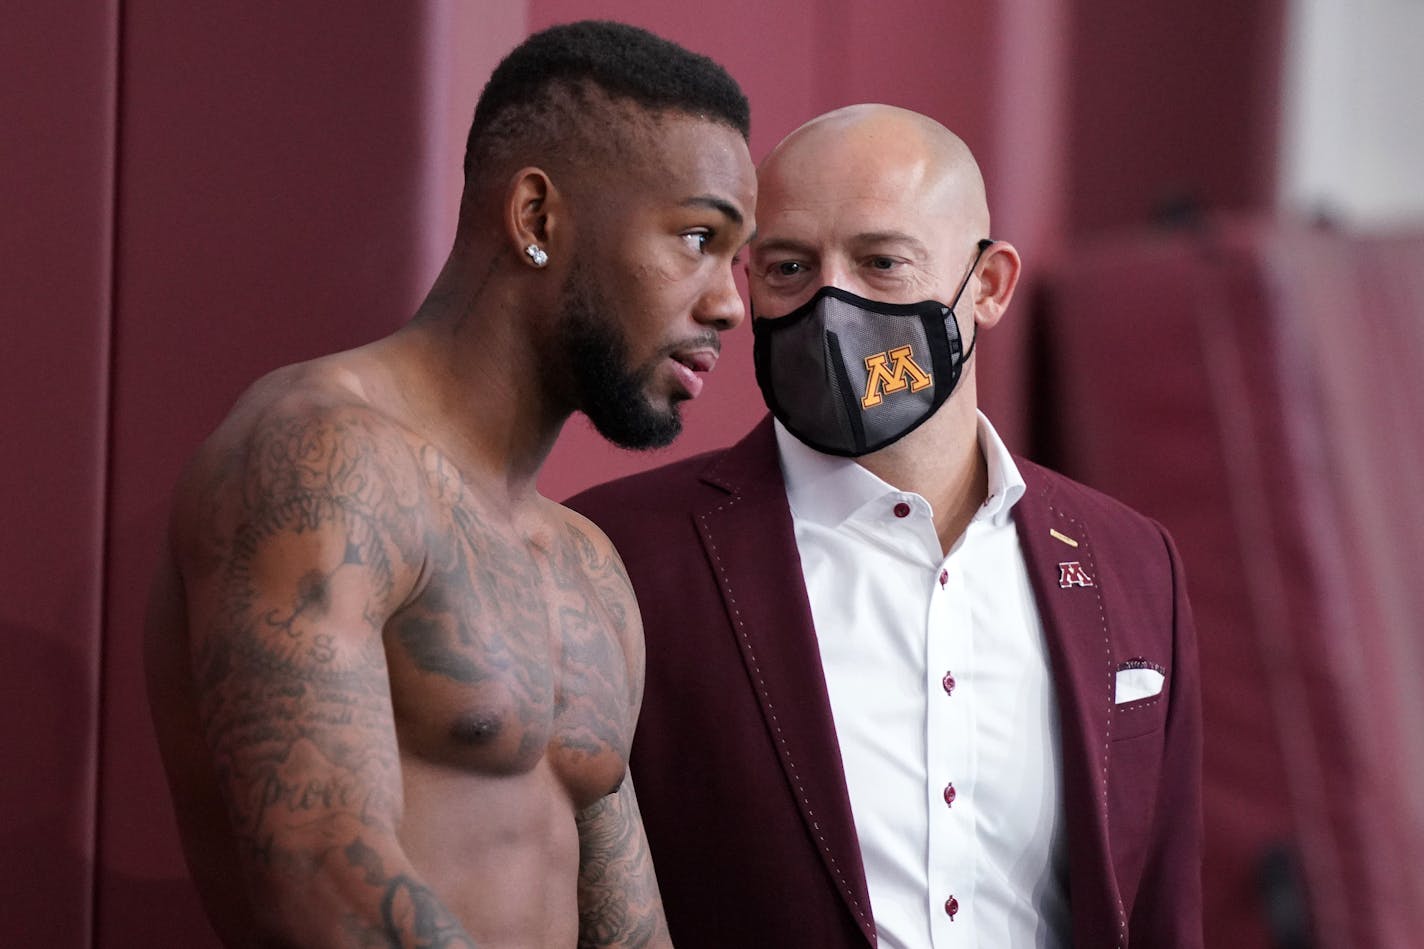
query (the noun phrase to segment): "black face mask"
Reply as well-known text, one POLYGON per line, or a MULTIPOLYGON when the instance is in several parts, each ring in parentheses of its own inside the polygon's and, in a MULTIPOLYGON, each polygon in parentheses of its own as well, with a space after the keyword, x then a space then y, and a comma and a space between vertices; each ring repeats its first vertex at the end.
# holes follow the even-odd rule
POLYGON ((978 337, 964 351, 954 310, 981 255, 993 242, 985 238, 978 243, 978 253, 949 305, 932 300, 911 304, 892 304, 869 300, 835 287, 822 287, 811 299, 784 317, 753 319, 755 375, 769 409, 788 431, 813 449, 832 455, 855 457, 870 453, 895 442, 928 420, 952 394, 978 337))

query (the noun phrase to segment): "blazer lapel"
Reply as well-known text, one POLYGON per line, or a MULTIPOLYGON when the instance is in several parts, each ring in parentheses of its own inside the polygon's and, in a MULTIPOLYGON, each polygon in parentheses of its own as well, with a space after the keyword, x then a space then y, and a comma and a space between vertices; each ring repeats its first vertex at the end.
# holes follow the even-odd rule
POLYGON ((1107 773, 1114 684, 1111 641, 1092 543, 1084 522, 1036 466, 1016 458, 1027 483, 1026 494, 1014 508, 1013 515, 1043 625, 1055 684, 1060 720, 1064 812, 1067 816, 1071 897, 1076 943, 1096 945, 1103 937, 1117 939, 1124 921, 1110 856, 1107 821, 1107 773))
POLYGON ((702 475, 703 480, 727 493, 694 515, 744 661, 785 776, 809 834, 834 882, 872 947, 876 942, 867 888, 815 633, 769 416, 702 475))

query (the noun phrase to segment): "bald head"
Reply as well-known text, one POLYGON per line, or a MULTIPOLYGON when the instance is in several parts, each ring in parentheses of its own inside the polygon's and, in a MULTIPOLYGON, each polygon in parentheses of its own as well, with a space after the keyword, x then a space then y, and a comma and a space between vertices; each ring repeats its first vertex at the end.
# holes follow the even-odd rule
POLYGON ((776 207, 781 200, 797 201, 813 190, 836 200, 909 197, 934 217, 974 241, 989 234, 989 217, 983 180, 971 151, 958 136, 931 118, 909 110, 882 104, 861 104, 841 108, 812 119, 785 138, 764 160, 759 171, 761 208, 776 207))

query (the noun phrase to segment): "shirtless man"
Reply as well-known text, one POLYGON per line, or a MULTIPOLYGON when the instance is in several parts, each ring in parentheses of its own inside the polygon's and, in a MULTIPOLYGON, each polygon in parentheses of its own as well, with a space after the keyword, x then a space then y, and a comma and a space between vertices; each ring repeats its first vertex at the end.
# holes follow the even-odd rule
POLYGON ((458 231, 449 260, 411 323, 365 347, 277 370, 255 384, 203 446, 180 480, 146 634, 150 700, 190 869, 215 927, 228 946, 667 946, 662 909, 626 764, 643 686, 643 632, 626 576, 606 537, 586 519, 536 494, 536 477, 567 415, 583 410, 607 438, 631 447, 667 444, 679 431, 677 402, 695 396, 719 349, 718 334, 742 320, 732 261, 751 233, 756 181, 747 148, 748 105, 734 81, 716 64, 642 31, 610 23, 575 23, 532 36, 499 66, 482 94, 471 129, 458 231))

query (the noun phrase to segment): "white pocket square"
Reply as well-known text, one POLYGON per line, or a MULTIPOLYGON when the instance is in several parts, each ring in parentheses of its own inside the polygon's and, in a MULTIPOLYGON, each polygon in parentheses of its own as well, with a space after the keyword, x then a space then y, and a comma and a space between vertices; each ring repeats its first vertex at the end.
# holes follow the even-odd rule
POLYGON ((1161 667, 1144 659, 1133 659, 1122 663, 1116 672, 1115 689, 1115 703, 1120 704, 1136 701, 1158 695, 1162 690, 1165 680, 1165 672, 1161 667))

